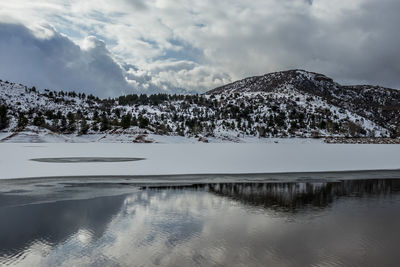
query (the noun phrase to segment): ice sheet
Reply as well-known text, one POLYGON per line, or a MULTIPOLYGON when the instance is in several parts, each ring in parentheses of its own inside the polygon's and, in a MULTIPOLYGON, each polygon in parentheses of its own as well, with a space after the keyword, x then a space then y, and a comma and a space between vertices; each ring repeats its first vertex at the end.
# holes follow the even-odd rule
POLYGON ((0 147, 0 179, 15 178, 59 176, 111 175, 165 175, 184 174, 259 173, 302 172, 365 170, 400 169, 400 145, 361 145, 339 144, 320 144, 316 143, 306 144, 236 144, 232 143, 202 144, 129 144, 107 143, 87 143, 83 144, 67 143, 22 144, 2 143, 0 147), (145 160, 133 162, 62 163, 37 162, 29 160, 35 158, 57 158, 59 157, 128 157, 145 158, 145 160))

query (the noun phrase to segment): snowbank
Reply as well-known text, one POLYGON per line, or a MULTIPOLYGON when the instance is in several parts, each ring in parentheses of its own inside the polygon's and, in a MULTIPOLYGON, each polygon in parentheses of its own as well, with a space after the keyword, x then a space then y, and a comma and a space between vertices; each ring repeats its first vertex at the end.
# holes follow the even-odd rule
POLYGON ((61 176, 108 175, 155 175, 229 173, 259 173, 304 172, 393 169, 400 169, 400 145, 372 145, 306 144, 230 144, 226 143, 216 144, 114 144, 105 143, 65 144, 60 143, 52 144, 22 144, 0 143, 0 179, 11 178, 61 176), (52 163, 34 162, 29 159, 47 157, 129 157, 146 158, 146 160, 134 162, 102 163, 52 163))
MULTIPOLYGON (((132 143, 138 135, 144 135, 146 140, 148 140, 154 143, 168 144, 199 143, 199 138, 170 135, 161 135, 150 133, 143 134, 146 131, 137 127, 132 127, 129 129, 118 131, 113 131, 113 133, 92 133, 84 135, 70 134, 61 134, 55 133, 47 129, 34 126, 27 126, 23 131, 15 133, 11 132, 0 132, 0 142, 9 143, 87 143, 91 142, 110 143, 132 143)), ((237 133, 231 131, 222 133, 216 137, 206 137, 205 139, 211 143, 277 143, 322 143, 324 139, 300 138, 260 138, 248 135, 237 137, 237 133)))

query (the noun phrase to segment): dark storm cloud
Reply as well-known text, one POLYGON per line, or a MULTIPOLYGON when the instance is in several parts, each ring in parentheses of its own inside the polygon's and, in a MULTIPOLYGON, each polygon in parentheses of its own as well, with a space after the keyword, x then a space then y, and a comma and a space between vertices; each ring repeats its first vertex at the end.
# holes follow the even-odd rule
POLYGON ((400 45, 400 36, 397 29, 400 24, 400 17, 397 13, 400 9, 400 1, 385 0, 383 1, 363 1, 357 9, 342 10, 339 15, 334 17, 334 22, 329 19, 317 18, 311 15, 295 16, 287 23, 279 25, 273 34, 265 37, 269 40, 273 40, 274 45, 268 53, 273 55, 273 49, 277 52, 273 58, 282 69, 289 68, 302 68, 327 74, 343 84, 352 84, 356 83, 369 84, 377 84, 390 87, 400 88, 400 54, 397 49, 400 45))
POLYGON ((140 0, 127 0, 127 3, 131 5, 135 8, 141 10, 145 9, 147 8, 146 1, 140 0))
POLYGON ((89 47, 85 50, 82 49, 66 37, 61 35, 53 30, 50 37, 42 38, 36 37, 32 32, 22 25, 12 24, 0 23, 0 56, 1 60, 0 69, 0 75, 2 79, 8 79, 18 82, 22 82, 42 88, 47 88, 63 90, 77 90, 89 93, 95 93, 101 96, 109 96, 114 95, 120 91, 124 90, 129 86, 125 80, 123 70, 112 58, 104 43, 94 37, 89 37, 85 41, 89 47))
MULTIPOLYGON (((378 84, 391 87, 400 88, 400 54, 397 49, 400 45, 400 36, 397 29, 400 24, 400 17, 397 13, 400 9, 400 2, 394 0, 372 1, 362 1, 354 7, 343 5, 341 1, 332 1, 332 6, 324 6, 324 1, 313 1, 313 5, 308 5, 297 7, 276 9, 273 13, 260 17, 250 15, 244 17, 242 21, 234 20, 226 29, 229 35, 217 35, 205 36, 207 42, 214 48, 210 56, 216 63, 229 67, 235 78, 294 68, 300 68, 326 74, 338 81, 345 84, 359 83, 378 84)), ((281 6, 276 2, 276 7, 281 6)))
POLYGON ((341 42, 356 45, 340 45, 338 40, 332 44, 333 51, 341 57, 332 57, 326 60, 331 60, 337 67, 333 74, 341 79, 344 83, 357 82, 379 84, 400 89, 400 55, 399 51, 400 43, 400 34, 398 34, 398 25, 400 25, 400 17, 398 13, 400 10, 400 1, 394 0, 385 0, 381 1, 368 1, 362 4, 359 10, 349 13, 344 20, 338 23, 336 29, 340 36, 341 29, 350 33, 346 36, 342 37, 341 42))

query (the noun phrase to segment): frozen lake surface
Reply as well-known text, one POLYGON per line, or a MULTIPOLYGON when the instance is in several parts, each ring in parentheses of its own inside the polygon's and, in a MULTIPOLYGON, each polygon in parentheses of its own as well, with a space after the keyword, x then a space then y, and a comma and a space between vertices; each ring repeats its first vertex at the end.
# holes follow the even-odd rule
POLYGON ((0 179, 36 177, 75 176, 96 176, 125 175, 129 176, 195 174, 229 174, 262 173, 317 172, 364 170, 381 170, 400 169, 400 145, 363 145, 310 143, 306 144, 297 143, 275 144, 217 144, 127 144, 105 143, 45 143, 36 145, 31 144, 0 143, 0 179), (100 158, 123 158, 146 159, 141 161, 109 162, 94 161, 82 163, 82 159, 98 159, 100 158), (46 158, 52 163, 32 161, 32 159, 46 158), (70 164, 55 162, 61 158, 69 159, 70 164))
POLYGON ((368 173, 332 173, 323 179, 316 176, 306 179, 299 175, 267 176, 227 176, 232 182, 209 183, 200 181, 215 181, 216 177, 204 175, 192 181, 192 176, 166 183, 166 179, 160 178, 140 181, 123 177, 76 179, 72 178, 5 180, 0 181, 0 265, 11 266, 249 266, 397 266, 400 258, 398 252, 400 213, 400 180, 383 178, 389 176, 399 176, 399 172, 377 172, 368 173), (377 179, 364 180, 363 176, 373 174, 377 179), (361 178, 352 181, 351 177, 361 178))

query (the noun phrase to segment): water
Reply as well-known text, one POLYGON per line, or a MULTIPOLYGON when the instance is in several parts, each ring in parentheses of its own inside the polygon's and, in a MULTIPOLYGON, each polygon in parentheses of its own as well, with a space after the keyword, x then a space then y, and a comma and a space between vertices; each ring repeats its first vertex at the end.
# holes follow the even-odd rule
POLYGON ((51 163, 89 163, 108 162, 122 162, 137 161, 143 160, 145 159, 141 158, 119 157, 62 157, 58 158, 35 158, 30 160, 33 161, 51 163))
POLYGON ((247 183, 155 184, 103 183, 96 182, 76 183, 62 181, 46 184, 41 181, 36 183, 28 182, 13 185, 16 189, 0 192, 0 265, 11 266, 216 266, 398 266, 400 258, 398 246, 400 239, 400 179, 371 179, 361 180, 289 182, 247 183))

